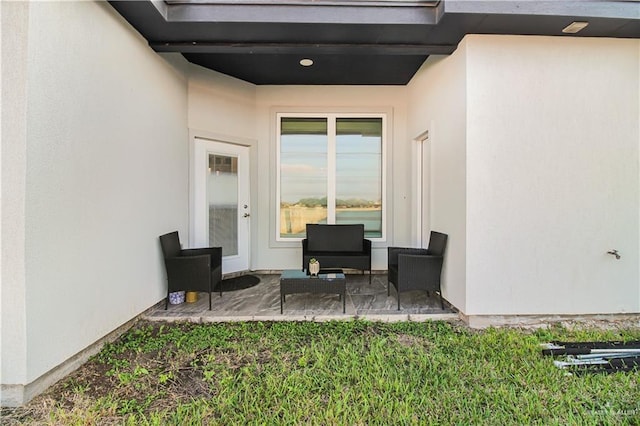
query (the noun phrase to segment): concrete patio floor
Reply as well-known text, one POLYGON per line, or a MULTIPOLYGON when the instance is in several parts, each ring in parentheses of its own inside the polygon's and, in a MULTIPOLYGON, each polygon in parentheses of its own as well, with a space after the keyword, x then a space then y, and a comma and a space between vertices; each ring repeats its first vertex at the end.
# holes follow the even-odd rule
POLYGON ((280 291, 279 282, 280 274, 263 274, 255 273, 260 279, 260 283, 253 287, 242 290, 223 292, 222 296, 218 293, 212 294, 212 309, 208 310, 208 294, 200 293, 197 302, 169 306, 166 311, 164 300, 142 315, 144 319, 154 321, 224 322, 235 321, 312 321, 345 320, 356 318, 377 321, 422 321, 430 319, 440 319, 449 320, 459 318, 456 312, 445 300, 445 310, 441 309, 438 296, 421 291, 405 292, 401 294, 401 309, 397 310, 397 297, 395 289, 391 288, 391 294, 387 297, 387 274, 374 274, 370 285, 368 275, 347 274, 346 305, 346 313, 342 313, 342 303, 337 295, 327 294, 297 294, 287 295, 283 314, 280 313, 280 291))

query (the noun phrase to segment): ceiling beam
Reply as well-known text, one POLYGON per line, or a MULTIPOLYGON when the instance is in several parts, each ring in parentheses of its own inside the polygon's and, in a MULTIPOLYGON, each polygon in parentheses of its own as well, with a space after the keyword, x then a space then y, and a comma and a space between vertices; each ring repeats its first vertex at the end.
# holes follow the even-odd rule
POLYGON ((172 42, 151 42, 150 46, 157 52, 165 52, 223 54, 307 54, 356 55, 360 54, 375 55, 412 55, 451 54, 456 49, 456 45, 395 44, 321 44, 253 43, 217 43, 195 42, 180 43, 172 42))

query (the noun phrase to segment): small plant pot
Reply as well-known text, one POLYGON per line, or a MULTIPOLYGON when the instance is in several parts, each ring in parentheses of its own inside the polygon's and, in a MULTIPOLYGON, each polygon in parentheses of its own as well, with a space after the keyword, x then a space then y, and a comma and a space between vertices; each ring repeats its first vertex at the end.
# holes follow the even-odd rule
POLYGON ((309 271, 310 275, 315 276, 317 276, 319 272, 320 268, 320 266, 319 262, 314 262, 316 263, 309 263, 309 271))
POLYGON ((198 298, 198 292, 188 291, 190 292, 186 292, 186 302, 188 303, 192 303, 197 302, 198 298))

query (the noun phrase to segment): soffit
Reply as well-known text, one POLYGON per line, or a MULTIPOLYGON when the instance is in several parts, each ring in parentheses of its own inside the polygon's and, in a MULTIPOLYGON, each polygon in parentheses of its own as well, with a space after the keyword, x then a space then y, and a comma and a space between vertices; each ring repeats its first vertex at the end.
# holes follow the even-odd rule
POLYGON ((597 37, 640 38, 640 3, 636 1, 520 1, 448 0, 444 1, 366 0, 238 0, 234 1, 190 0, 146 1, 110 1, 111 5, 142 35, 156 52, 177 52, 193 63, 259 85, 283 84, 318 85, 405 85, 430 54, 451 54, 466 34, 513 34, 563 36, 561 29, 573 21, 588 21, 589 25, 574 37, 597 37), (301 67, 299 61, 303 58, 311 58, 315 63, 310 67, 301 67))

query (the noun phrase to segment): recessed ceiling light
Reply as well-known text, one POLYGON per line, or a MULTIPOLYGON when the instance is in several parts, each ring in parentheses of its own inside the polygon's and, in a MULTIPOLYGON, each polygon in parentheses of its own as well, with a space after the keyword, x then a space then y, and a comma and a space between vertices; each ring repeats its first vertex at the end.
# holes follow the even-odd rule
POLYGON ((586 27, 589 23, 587 22, 581 22, 575 21, 577 22, 573 22, 564 28, 562 31, 564 33, 574 34, 577 33, 586 27))
POLYGON ((300 65, 306 67, 312 66, 314 62, 313 61, 313 60, 308 58, 304 58, 299 61, 300 65))

